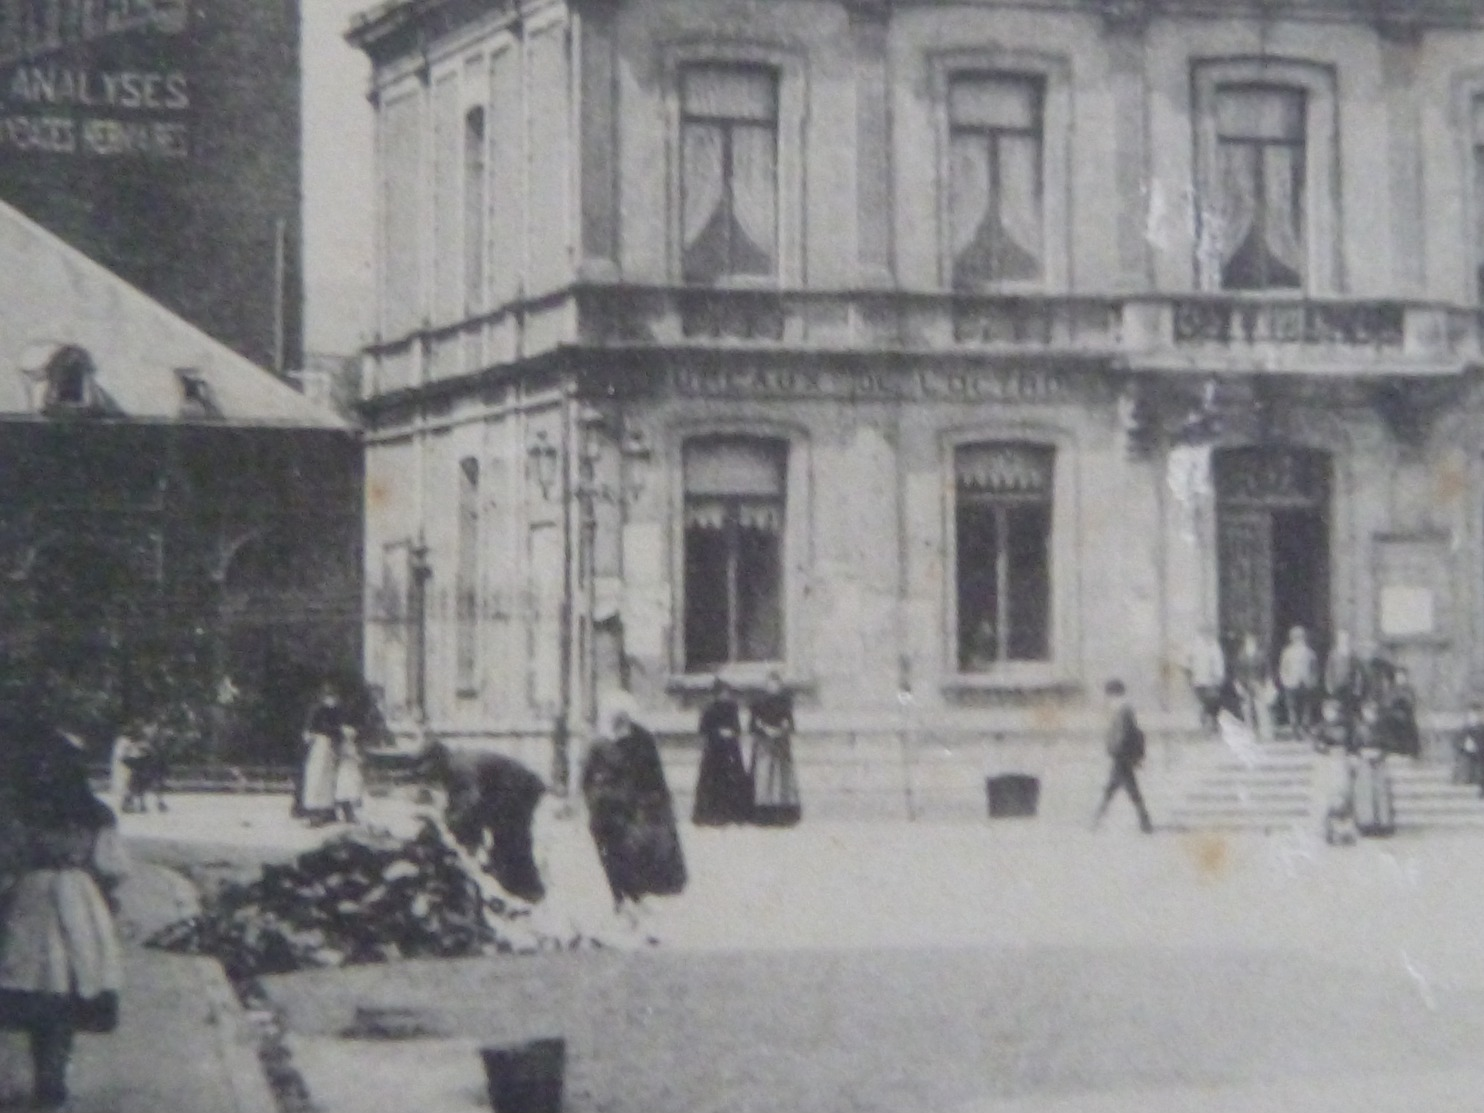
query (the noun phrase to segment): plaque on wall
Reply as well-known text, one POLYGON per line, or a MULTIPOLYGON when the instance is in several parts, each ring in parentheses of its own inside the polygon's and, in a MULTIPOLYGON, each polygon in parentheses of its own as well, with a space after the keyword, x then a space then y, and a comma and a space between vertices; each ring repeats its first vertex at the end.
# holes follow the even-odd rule
POLYGON ((1380 594, 1380 633, 1388 639, 1427 638, 1437 635, 1437 618, 1434 592, 1429 587, 1399 585, 1383 585, 1380 594))
POLYGON ((1384 640, 1433 642, 1447 639, 1451 635, 1448 619, 1453 610, 1449 537, 1441 532, 1403 535, 1380 535, 1375 540, 1375 560, 1378 633, 1384 640))

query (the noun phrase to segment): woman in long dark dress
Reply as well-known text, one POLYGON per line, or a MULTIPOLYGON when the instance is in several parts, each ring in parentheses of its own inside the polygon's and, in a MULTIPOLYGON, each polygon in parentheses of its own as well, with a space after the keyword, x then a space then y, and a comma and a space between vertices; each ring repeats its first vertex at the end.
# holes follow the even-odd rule
POLYGON ((702 711, 699 725, 702 753, 693 809, 693 823, 702 826, 718 826, 749 822, 752 810, 752 784, 743 760, 741 745, 741 714, 734 692, 725 681, 718 679, 713 687, 713 698, 702 711))
POLYGON ((632 704, 626 699, 618 699, 606 716, 609 734, 592 747, 583 771, 582 784, 589 815, 589 826, 618 912, 623 913, 628 905, 638 905, 647 895, 673 895, 683 891, 687 877, 671 799, 654 736, 634 721, 632 704))
POLYGON ((67 1102, 67 1074, 75 1032, 110 1032, 117 1026, 122 960, 111 909, 112 890, 124 874, 124 861, 113 811, 91 794, 80 750, 57 731, 33 724, 24 727, 25 738, 8 731, 6 741, 28 751, 19 771, 16 805, 22 830, 20 874, 9 894, 0 939, 0 1029, 23 1031, 29 1038, 34 1074, 34 1108, 61 1109, 67 1102))
POLYGON ((750 710, 749 731, 753 739, 751 770, 754 822, 763 826, 793 826, 801 820, 801 801, 791 749, 794 722, 792 696, 784 688, 780 675, 769 673, 764 694, 755 701, 750 710))

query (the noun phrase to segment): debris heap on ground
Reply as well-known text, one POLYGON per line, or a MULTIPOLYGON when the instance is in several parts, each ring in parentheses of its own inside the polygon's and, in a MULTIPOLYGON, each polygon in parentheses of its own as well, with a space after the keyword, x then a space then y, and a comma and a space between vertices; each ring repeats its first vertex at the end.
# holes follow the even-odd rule
POLYGON ((228 884, 215 894, 206 894, 201 913, 167 927, 149 939, 149 945, 167 950, 216 957, 234 981, 314 967, 332 967, 423 957, 448 957, 576 949, 596 942, 582 935, 560 938, 540 932, 531 924, 529 907, 502 895, 448 842, 439 827, 428 821, 414 838, 403 841, 358 830, 336 839, 288 864, 265 866, 259 879, 246 884, 228 884))

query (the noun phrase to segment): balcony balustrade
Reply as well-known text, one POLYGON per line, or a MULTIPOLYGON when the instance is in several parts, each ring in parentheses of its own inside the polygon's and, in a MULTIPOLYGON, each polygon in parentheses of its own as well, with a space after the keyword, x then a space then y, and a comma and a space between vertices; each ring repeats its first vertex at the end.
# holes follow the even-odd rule
POLYGON ((432 327, 372 348, 371 394, 387 394, 566 346, 627 349, 749 349, 786 351, 1010 354, 1102 358, 1121 368, 1203 373, 1275 373, 1401 376, 1454 374, 1481 360, 1481 313, 1475 309, 1436 303, 1384 299, 1300 298, 1289 295, 978 295, 890 290, 823 291, 593 284, 577 286, 450 325, 432 327))

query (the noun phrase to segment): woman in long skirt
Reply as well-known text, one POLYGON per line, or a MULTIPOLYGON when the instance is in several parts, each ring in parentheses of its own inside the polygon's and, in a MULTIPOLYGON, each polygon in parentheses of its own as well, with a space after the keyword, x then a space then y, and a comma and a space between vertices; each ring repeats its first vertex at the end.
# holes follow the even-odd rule
POLYGON ((702 754, 694 801, 693 822, 701 826, 718 826, 749 822, 752 810, 752 784, 743 760, 741 745, 741 716, 735 693, 725 681, 718 679, 713 688, 713 697, 701 714, 699 728, 702 745, 702 754))
POLYGON ((337 691, 329 684, 322 689, 319 700, 308 716, 304 732, 306 750, 301 801, 302 814, 314 824, 331 823, 336 816, 337 753, 341 744, 346 721, 337 691))
POLYGON ((75 1032, 111 1032, 117 1024, 122 975, 121 953, 110 907, 113 889, 125 872, 115 815, 89 791, 85 765, 66 739, 46 728, 29 728, 27 739, 7 738, 7 743, 28 747, 17 804, 25 833, 22 871, 10 893, 0 937, 0 1029, 24 1031, 29 1038, 34 1077, 34 1108, 61 1109, 68 1100, 67 1075, 75 1032))
POLYGON ((593 746, 583 770, 582 786, 589 813, 589 825, 613 898, 616 913, 624 913, 650 895, 673 895, 683 891, 687 876, 670 796, 654 736, 633 720, 633 704, 626 698, 613 698, 607 714, 608 736, 593 746))
POLYGON ((765 692, 751 707, 749 729, 753 739, 751 770, 754 822, 764 826, 792 826, 801 820, 801 802, 791 749, 791 739, 794 729, 792 697, 785 689, 780 676, 774 671, 767 678, 765 692))

